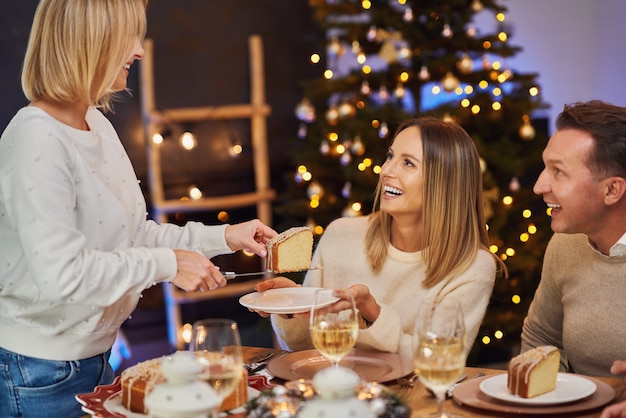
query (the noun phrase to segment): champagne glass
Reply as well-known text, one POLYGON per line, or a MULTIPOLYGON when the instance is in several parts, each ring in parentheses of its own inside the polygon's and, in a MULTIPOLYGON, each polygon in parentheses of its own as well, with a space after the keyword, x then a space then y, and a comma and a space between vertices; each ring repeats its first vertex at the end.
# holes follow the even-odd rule
POLYGON ((233 392, 242 377, 243 371, 243 359, 239 332, 236 321, 226 319, 209 319, 197 321, 193 325, 189 350, 193 352, 204 367, 199 377, 211 386, 223 400, 233 392))
POLYGON ((446 392, 462 375, 465 365, 467 355, 463 314, 459 302, 451 298, 447 298, 441 302, 430 304, 422 308, 415 326, 414 338, 415 342, 413 353, 413 360, 415 371, 419 376, 420 381, 435 394, 437 402, 437 413, 423 416, 431 418, 451 418, 460 416, 448 414, 443 411, 443 402, 446 392))
POLYGON ((313 345, 319 352, 331 362, 334 367, 338 367, 340 361, 355 345, 358 334, 358 318, 354 300, 351 294, 349 300, 342 300, 329 305, 329 300, 332 300, 332 290, 324 289, 320 289, 315 292, 310 317, 310 332, 313 345))

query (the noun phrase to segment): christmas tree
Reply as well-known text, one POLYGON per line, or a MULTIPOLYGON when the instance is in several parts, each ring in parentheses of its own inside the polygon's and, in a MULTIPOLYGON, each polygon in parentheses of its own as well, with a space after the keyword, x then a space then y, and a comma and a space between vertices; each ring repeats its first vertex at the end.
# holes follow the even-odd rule
POLYGON ((546 142, 546 134, 531 117, 546 106, 542 101, 535 74, 522 74, 509 67, 506 60, 522 50, 510 44, 505 15, 506 8, 497 0, 309 0, 313 15, 325 35, 320 41, 320 52, 311 54, 311 64, 320 67, 320 78, 303 81, 303 98, 294 111, 301 123, 291 151, 294 171, 289 173, 289 186, 277 208, 287 226, 307 223, 320 236, 329 222, 338 217, 366 215, 371 212, 373 195, 390 137, 399 123, 412 116, 433 116, 455 121, 465 128, 474 139, 484 164, 485 205, 492 251, 506 263, 510 278, 498 280, 481 330, 468 360, 468 364, 496 360, 495 354, 507 358, 519 341, 522 322, 539 280, 541 262, 550 232, 545 206, 540 198, 532 194, 532 186, 541 167, 541 154, 546 142), (474 23, 477 13, 493 15, 493 33, 484 33, 474 23))

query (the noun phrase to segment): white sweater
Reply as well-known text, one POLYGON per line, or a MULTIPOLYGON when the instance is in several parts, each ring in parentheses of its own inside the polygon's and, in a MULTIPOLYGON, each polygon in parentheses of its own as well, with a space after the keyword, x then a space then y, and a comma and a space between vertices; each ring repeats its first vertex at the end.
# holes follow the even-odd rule
POLYGON ((157 283, 174 279, 177 268, 173 248, 187 248, 211 257, 231 252, 224 239, 225 225, 208 227, 198 223, 190 223, 184 227, 157 224, 146 219, 146 205, 131 163, 113 127, 100 111, 90 107, 86 119, 91 131, 81 131, 60 123, 38 107, 21 108, 10 122, 0 139, 0 347, 29 356, 53 360, 76 360, 100 354, 111 347, 119 327, 135 308, 143 290, 157 283))
MULTIPOLYGON (((460 301, 464 313, 468 345, 473 344, 481 324, 495 283, 496 265, 492 255, 484 250, 480 250, 469 269, 459 275, 447 278, 432 288, 424 288, 421 283, 425 275, 425 266, 420 252, 406 253, 389 246, 387 258, 380 273, 374 274, 366 257, 365 237, 368 226, 368 217, 340 218, 329 225, 317 246, 311 265, 324 267, 323 269, 308 271, 303 285, 330 289, 345 288, 358 283, 367 285, 381 307, 380 315, 370 328, 359 330, 356 347, 366 348, 401 354, 410 358, 414 326, 421 305, 427 301, 454 297, 460 301)), ((296 351, 313 348, 309 334, 309 323, 307 318, 287 318, 281 315, 272 315, 271 319, 280 344, 283 348, 296 351)))

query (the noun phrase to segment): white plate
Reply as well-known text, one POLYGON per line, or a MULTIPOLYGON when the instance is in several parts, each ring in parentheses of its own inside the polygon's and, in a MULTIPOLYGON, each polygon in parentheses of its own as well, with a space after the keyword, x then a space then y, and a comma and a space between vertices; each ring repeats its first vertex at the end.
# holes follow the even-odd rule
MULTIPOLYGON (((268 313, 285 314, 290 314, 306 312, 310 311, 315 291, 320 288, 306 287, 287 287, 289 288, 272 289, 262 292, 256 292, 244 295, 239 299, 239 303, 247 308, 268 313)), ((325 296, 324 302, 321 306, 328 306, 340 299, 331 295, 330 289, 325 296)))
POLYGON ((479 386, 481 391, 487 395, 502 401, 519 404, 530 405, 552 405, 576 401, 584 398, 592 394, 596 391, 596 384, 589 379, 577 375, 565 373, 558 373, 555 390, 532 398, 524 398, 510 393, 507 388, 507 373, 503 373, 495 376, 484 379, 479 386))

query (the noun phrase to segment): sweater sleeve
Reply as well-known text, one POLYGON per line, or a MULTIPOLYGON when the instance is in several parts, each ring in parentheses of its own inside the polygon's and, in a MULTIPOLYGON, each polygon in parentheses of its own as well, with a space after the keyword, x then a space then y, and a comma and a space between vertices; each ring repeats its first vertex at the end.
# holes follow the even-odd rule
POLYGON ((557 247, 558 235, 554 235, 550 241, 546 249, 540 282, 523 324, 521 339, 521 352, 543 345, 553 345, 561 350, 561 370, 567 370, 568 361, 563 348, 562 334, 563 314, 563 306, 561 300, 561 293, 555 281, 555 267, 559 264, 557 247))

